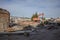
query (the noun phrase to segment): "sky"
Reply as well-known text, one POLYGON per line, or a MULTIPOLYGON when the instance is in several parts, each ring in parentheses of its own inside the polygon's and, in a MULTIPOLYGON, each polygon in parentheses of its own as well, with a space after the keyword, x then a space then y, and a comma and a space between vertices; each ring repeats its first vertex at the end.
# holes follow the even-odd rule
POLYGON ((46 18, 53 17, 60 17, 60 0, 0 0, 0 8, 1 8, 5 9, 9 11, 11 15, 12 16, 25 17, 30 17, 35 13, 37 12, 39 14, 40 13, 44 13, 44 17, 48 17, 46 18))

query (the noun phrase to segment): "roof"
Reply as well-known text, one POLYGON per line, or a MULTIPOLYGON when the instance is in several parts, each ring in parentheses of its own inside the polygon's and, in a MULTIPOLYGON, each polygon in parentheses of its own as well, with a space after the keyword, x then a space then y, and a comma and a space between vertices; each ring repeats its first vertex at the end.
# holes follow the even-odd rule
POLYGON ((5 9, 0 8, 0 13, 5 13, 10 14, 8 13, 10 12, 5 9))

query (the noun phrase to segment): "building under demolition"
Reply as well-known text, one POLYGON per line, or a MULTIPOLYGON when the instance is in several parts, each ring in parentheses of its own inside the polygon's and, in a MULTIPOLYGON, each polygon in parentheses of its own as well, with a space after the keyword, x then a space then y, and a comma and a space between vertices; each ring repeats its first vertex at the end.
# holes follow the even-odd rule
POLYGON ((0 32, 5 32, 9 26, 10 18, 10 14, 7 10, 0 8, 0 32))

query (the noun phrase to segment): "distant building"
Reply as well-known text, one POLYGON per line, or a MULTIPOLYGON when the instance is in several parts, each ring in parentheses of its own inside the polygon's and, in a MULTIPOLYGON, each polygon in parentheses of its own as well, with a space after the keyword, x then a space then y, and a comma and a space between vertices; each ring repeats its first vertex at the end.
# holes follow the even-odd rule
POLYGON ((10 18, 10 22, 17 23, 19 23, 25 21, 31 21, 31 19, 29 18, 23 17, 19 17, 11 16, 10 18))
POLYGON ((0 32, 5 32, 9 26, 10 16, 10 14, 7 10, 0 8, 0 32))

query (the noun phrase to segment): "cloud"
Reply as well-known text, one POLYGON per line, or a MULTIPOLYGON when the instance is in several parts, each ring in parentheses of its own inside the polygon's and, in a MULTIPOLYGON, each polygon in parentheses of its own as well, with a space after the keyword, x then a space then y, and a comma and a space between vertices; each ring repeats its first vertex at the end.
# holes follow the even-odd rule
POLYGON ((59 12, 60 8, 60 0, 4 0, 6 1, 2 0, 3 1, 0 0, 0 7, 6 9, 10 11, 11 15, 20 16, 24 16, 31 17, 32 14, 36 12, 44 12, 47 18, 48 17, 55 17, 59 16, 60 17, 59 13, 60 15, 60 10, 59 12))

